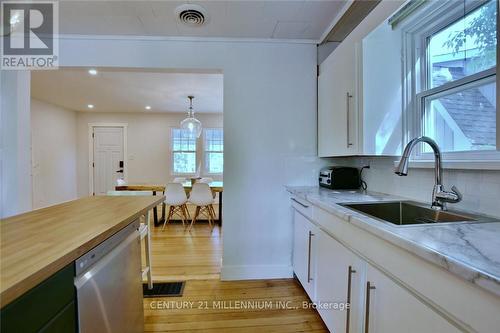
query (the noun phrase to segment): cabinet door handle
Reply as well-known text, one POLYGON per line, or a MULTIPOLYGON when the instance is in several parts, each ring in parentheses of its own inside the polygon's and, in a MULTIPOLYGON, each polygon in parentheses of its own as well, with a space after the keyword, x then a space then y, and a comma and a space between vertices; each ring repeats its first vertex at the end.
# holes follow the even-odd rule
POLYGON ((366 295, 365 314, 365 333, 369 333, 369 323, 370 317, 369 319, 370 313, 370 294, 371 290, 376 289, 375 286, 368 281, 367 284, 366 291, 366 295))
POLYGON ((310 231, 309 230, 308 245, 308 257, 307 276, 307 281, 308 283, 313 280, 311 277, 311 253, 312 241, 312 237, 315 235, 310 231))
POLYGON ((291 200, 297 203, 303 207, 306 208, 310 207, 309 206, 304 204, 305 203, 303 203, 299 201, 294 198, 291 198, 291 200))
POLYGON ((350 99, 354 96, 347 92, 346 95, 346 101, 347 119, 346 123, 347 125, 346 137, 347 143, 347 148, 351 148, 349 147, 353 145, 352 144, 350 141, 350 99))
POLYGON ((346 333, 349 333, 350 327, 350 309, 351 299, 351 295, 352 281, 351 283, 352 278, 352 274, 356 273, 356 270, 353 269, 352 266, 348 266, 348 272, 347 291, 347 301, 348 307, 346 313, 346 333))

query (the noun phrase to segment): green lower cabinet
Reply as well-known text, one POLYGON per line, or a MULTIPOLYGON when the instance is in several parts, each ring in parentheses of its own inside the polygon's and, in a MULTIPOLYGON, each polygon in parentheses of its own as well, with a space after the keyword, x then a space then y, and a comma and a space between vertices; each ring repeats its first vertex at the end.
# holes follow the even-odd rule
POLYGON ((0 332, 5 333, 16 333, 21 332, 25 333, 46 332, 68 333, 72 332, 76 332, 76 309, 75 307, 76 295, 74 287, 74 266, 72 263, 50 277, 0 310, 0 332))
POLYGON ((52 333, 71 332, 75 332, 76 324, 76 309, 75 302, 71 302, 54 318, 44 327, 38 332, 43 333, 52 333))

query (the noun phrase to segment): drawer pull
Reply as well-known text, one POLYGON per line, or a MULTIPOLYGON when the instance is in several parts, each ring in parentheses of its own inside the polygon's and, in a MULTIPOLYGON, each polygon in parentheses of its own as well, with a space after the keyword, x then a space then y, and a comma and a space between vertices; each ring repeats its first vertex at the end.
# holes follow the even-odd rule
POLYGON ((305 208, 309 208, 309 206, 299 201, 294 198, 291 198, 291 200, 299 204, 300 205, 305 208))

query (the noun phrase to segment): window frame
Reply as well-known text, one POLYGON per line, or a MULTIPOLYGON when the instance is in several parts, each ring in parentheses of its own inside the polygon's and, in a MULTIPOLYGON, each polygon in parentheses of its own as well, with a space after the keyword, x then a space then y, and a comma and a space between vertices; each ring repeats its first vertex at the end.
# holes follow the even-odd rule
POLYGON ((222 138, 224 138, 224 133, 223 128, 221 127, 211 127, 209 128, 204 128, 203 131, 202 145, 203 147, 203 173, 206 175, 222 175, 223 173, 224 172, 218 173, 213 173, 208 170, 207 165, 207 153, 222 153, 224 157, 224 147, 223 149, 222 151, 216 150, 218 151, 211 150, 207 150, 206 140, 206 136, 207 130, 218 130, 222 131, 222 138))
MULTIPOLYGON (((429 37, 464 17, 464 6, 458 6, 456 1, 451 0, 439 2, 430 2, 414 12, 402 26, 403 50, 402 48, 403 72, 409 74, 403 77, 403 103, 405 112, 403 112, 404 144, 408 143, 412 138, 423 135, 423 124, 424 120, 425 98, 447 93, 467 87, 481 81, 496 80, 496 66, 486 70, 470 75, 458 80, 448 82, 440 86, 428 89, 429 78, 427 45, 429 37)), ((500 148, 497 144, 500 140, 500 127, 499 110, 497 109, 496 129, 497 145, 496 150, 475 150, 455 152, 442 152, 443 160, 453 161, 476 160, 496 161, 500 162, 500 148)), ((433 159, 433 154, 423 152, 420 145, 415 148, 414 160, 425 161, 433 159)), ((465 10, 467 14, 487 3, 487 0, 479 1, 465 1, 465 10)))
POLYGON ((170 146, 171 158, 170 156, 171 163, 171 167, 170 174, 173 176, 191 176, 196 174, 198 159, 197 153, 198 145, 197 139, 195 137, 195 149, 194 151, 190 150, 174 150, 174 131, 177 130, 183 130, 177 127, 171 127, 170 140, 170 146), (174 157, 175 153, 194 153, 195 159, 195 168, 194 172, 190 173, 175 172, 174 167, 174 157))

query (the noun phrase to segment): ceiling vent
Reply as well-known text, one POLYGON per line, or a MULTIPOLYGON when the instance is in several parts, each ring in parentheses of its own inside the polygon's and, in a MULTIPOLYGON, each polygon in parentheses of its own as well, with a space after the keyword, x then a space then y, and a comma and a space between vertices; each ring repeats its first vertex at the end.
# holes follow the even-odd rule
POLYGON ((177 7, 175 11, 178 18, 180 22, 186 25, 194 27, 204 25, 208 20, 208 15, 205 9, 199 5, 193 4, 185 4, 177 7))

